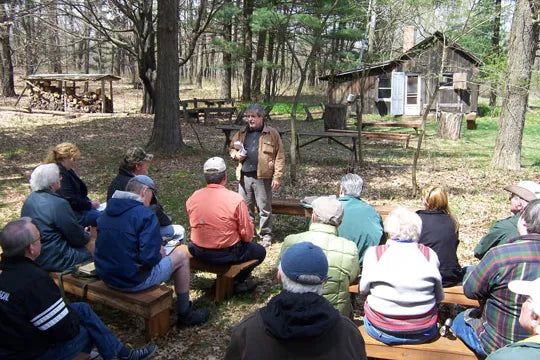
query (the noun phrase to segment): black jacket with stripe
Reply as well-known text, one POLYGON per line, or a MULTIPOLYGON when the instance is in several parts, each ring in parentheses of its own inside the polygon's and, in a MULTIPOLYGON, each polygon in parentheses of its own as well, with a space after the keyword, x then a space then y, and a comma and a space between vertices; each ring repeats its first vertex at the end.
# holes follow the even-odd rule
POLYGON ((33 261, 25 257, 15 257, 7 258, 3 257, 0 263, 0 359, 33 359, 55 344, 67 341, 75 337, 79 332, 79 319, 77 314, 69 310, 62 298, 58 288, 47 272, 43 270, 33 261))

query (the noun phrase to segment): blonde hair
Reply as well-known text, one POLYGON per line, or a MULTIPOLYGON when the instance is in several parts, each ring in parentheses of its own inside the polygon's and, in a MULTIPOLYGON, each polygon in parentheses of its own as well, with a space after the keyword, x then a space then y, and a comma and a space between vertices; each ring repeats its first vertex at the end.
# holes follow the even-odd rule
POLYGON ((55 148, 50 150, 44 163, 56 163, 61 161, 67 158, 76 158, 80 157, 80 151, 76 145, 68 142, 63 142, 65 143, 58 144, 55 148))
POLYGON ((424 189, 422 193, 424 204, 427 210, 439 210, 450 216, 455 226, 456 234, 459 230, 459 223, 456 218, 451 211, 449 207, 448 195, 447 191, 443 188, 439 186, 429 186, 424 189))

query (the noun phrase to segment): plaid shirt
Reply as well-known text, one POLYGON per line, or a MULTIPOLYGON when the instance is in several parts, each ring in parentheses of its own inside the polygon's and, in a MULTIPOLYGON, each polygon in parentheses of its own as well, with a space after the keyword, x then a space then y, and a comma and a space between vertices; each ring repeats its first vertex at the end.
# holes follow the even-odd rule
POLYGON ((481 318, 475 317, 476 309, 466 310, 465 321, 475 329, 485 352, 489 354, 497 349, 528 337, 530 335, 519 325, 519 316, 522 304, 525 300, 525 296, 515 294, 508 289, 508 283, 513 280, 534 280, 540 277, 540 234, 532 234, 515 238, 509 243, 492 248, 475 268, 466 275, 463 284, 464 293, 467 297, 480 300, 483 305, 481 318))

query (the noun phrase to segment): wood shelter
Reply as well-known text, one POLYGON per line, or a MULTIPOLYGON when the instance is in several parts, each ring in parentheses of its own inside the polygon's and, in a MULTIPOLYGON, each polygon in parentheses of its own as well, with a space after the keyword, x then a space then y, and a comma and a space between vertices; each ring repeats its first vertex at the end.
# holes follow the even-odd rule
MULTIPOLYGON (((427 105, 429 93, 433 92, 437 77, 440 71, 442 59, 444 38, 442 33, 436 32, 393 59, 388 61, 321 77, 321 80, 328 81, 327 92, 329 104, 346 104, 349 94, 360 95, 363 91, 364 99, 363 113, 373 113, 381 115, 420 115, 423 108, 427 105)), ((456 44, 447 43, 447 57, 443 70, 443 76, 438 97, 430 110, 440 110, 464 113, 477 112, 479 86, 470 80, 479 72, 478 67, 482 64, 479 59, 456 44)))
POLYGON ((62 107, 57 110, 67 111, 74 110, 70 107, 71 103, 76 104, 80 102, 85 102, 85 97, 89 98, 88 101, 92 101, 91 97, 99 100, 100 110, 102 113, 109 112, 113 113, 113 90, 112 81, 120 81, 120 77, 110 74, 34 74, 26 77, 27 87, 30 85, 31 91, 39 90, 40 91, 47 91, 56 93, 62 107), (91 96, 86 94, 80 95, 76 94, 78 86, 75 84, 78 82, 100 82, 100 86, 91 96), (109 98, 106 94, 106 86, 107 81, 109 85, 109 98), (41 85, 48 84, 49 91, 41 85), (51 86, 54 81, 58 82, 57 86, 51 86))

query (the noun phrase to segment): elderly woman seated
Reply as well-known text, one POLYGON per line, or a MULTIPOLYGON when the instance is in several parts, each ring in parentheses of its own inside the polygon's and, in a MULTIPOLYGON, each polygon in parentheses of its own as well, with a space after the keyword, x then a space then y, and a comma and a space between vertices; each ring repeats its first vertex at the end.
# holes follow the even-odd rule
POLYGON ((69 203, 55 192, 60 188, 60 180, 59 169, 56 164, 45 164, 37 167, 31 174, 30 183, 32 192, 24 202, 20 215, 32 218, 32 222, 37 226, 41 236, 41 255, 35 260, 45 271, 63 271, 75 265, 92 259, 95 241, 90 241, 90 236, 79 223, 69 203))
POLYGON ((427 342, 437 336, 437 305, 444 297, 438 258, 434 251, 418 242, 422 224, 420 217, 415 213, 401 207, 391 212, 384 223, 384 227, 389 236, 388 244, 367 248, 363 263, 363 272, 359 287, 360 294, 368 295, 364 307, 364 323, 367 333, 374 338, 389 345, 422 343, 427 342))

